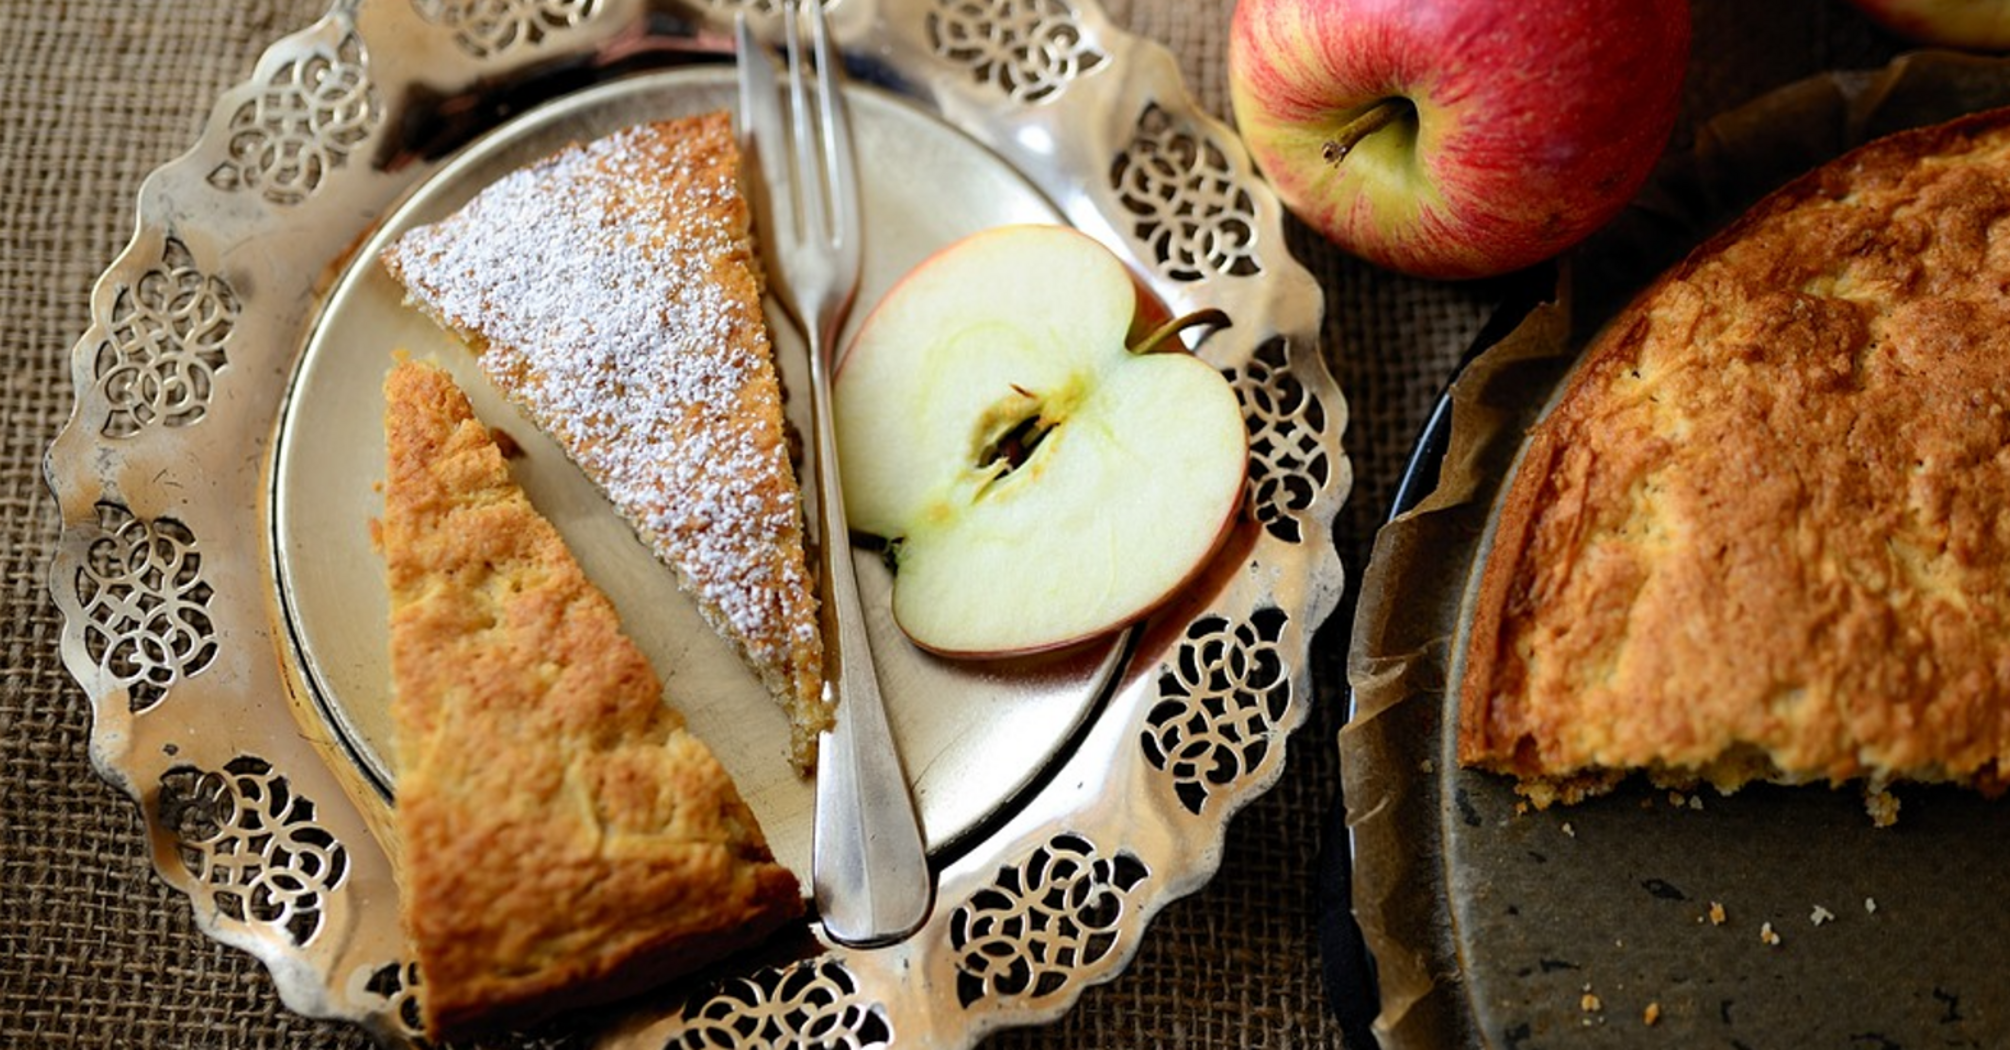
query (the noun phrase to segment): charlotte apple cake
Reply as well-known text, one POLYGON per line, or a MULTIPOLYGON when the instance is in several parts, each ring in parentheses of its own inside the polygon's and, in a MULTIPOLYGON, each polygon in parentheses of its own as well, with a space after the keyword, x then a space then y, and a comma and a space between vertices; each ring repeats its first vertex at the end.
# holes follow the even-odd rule
POLYGON ((1729 789, 1754 780, 1867 784, 1874 796, 1890 781, 1945 781, 2001 792, 2010 762, 2010 113, 1996 111, 1874 142, 1779 189, 1657 281, 1601 331, 1551 410, 1531 433, 1505 497, 1473 607, 1460 694, 1458 753, 1463 763, 1513 775, 1536 804, 1577 799, 1634 771, 1729 789))
POLYGON ((803 517, 782 410, 783 398, 761 309, 762 281, 730 118, 721 112, 631 127, 560 152, 495 181, 445 220, 407 232, 385 250, 382 261, 418 306, 476 350, 484 374, 575 461, 676 575, 680 583, 791 717, 793 761, 802 772, 813 767, 818 735, 832 720, 822 689, 822 650, 814 587, 804 553, 803 517))
POLYGON ((763 938, 803 910, 797 879, 773 861, 757 821, 708 747, 685 729, 644 657, 622 633, 611 603, 588 581, 557 533, 512 481, 502 454, 450 377, 434 366, 401 361, 386 380, 387 471, 378 533, 390 594, 402 918, 418 960, 426 1032, 434 1040, 534 1021, 559 1010, 602 1002, 668 980, 763 938))

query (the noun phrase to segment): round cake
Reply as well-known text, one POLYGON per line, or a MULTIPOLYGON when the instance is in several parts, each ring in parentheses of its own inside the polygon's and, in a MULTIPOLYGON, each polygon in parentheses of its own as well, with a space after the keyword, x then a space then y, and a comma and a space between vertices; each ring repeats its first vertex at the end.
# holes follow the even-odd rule
POLYGON ((1502 502, 1465 638, 1457 746, 1462 763, 1515 776, 1533 802, 1571 801, 1643 769, 1661 781, 1707 781, 1727 790, 1754 780, 1846 782, 1949 781, 2000 792, 2010 751, 2010 111, 1994 111, 1879 139, 1777 190, 1640 294, 1601 331, 1528 441, 1502 502))

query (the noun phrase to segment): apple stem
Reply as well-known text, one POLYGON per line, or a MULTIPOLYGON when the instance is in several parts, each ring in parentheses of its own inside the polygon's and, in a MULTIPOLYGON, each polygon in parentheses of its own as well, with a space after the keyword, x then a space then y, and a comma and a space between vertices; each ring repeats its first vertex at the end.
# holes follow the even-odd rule
POLYGON ((1174 337, 1187 329, 1204 325, 1214 328, 1228 327, 1232 322, 1226 312, 1216 308, 1202 308, 1170 320, 1151 332, 1130 351, 1136 354, 1146 354, 1186 349, 1174 337))
POLYGON ((1405 100, 1392 98, 1380 100, 1342 126, 1333 138, 1325 142, 1322 149, 1322 157, 1328 163, 1336 166, 1343 162, 1355 146, 1366 137, 1396 121, 1413 106, 1405 100))

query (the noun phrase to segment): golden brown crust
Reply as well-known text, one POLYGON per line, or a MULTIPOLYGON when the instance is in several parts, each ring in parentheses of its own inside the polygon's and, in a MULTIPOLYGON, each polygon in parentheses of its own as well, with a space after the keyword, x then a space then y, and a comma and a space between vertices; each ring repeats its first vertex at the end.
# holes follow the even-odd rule
POLYGON ((1647 289, 1598 336, 1556 406, 1535 429, 1507 494, 1475 604, 1460 700, 1460 761, 1542 784, 1636 769, 1719 782, 1951 780, 1998 791, 2010 762, 2010 112, 1995 112, 1874 142, 1773 194, 1647 289))
POLYGON ((398 761, 396 818, 401 838, 401 912, 419 962, 428 1035, 436 1039, 532 1021, 562 1009, 603 1002, 675 977, 758 941, 802 911, 798 881, 773 860, 755 818, 716 759, 662 700, 659 679, 620 628, 612 604, 587 580, 555 530, 516 487, 497 447, 449 376, 433 366, 401 361, 386 379, 387 472, 379 533, 391 596, 391 654, 398 761))
POLYGON ((801 771, 813 767, 817 737, 832 718, 822 690, 822 645, 781 392, 761 308, 762 283, 729 115, 722 112, 633 127, 564 150, 499 180, 443 221, 410 231, 385 250, 383 261, 413 302, 476 349, 484 373, 597 483, 791 717, 791 757, 801 771))

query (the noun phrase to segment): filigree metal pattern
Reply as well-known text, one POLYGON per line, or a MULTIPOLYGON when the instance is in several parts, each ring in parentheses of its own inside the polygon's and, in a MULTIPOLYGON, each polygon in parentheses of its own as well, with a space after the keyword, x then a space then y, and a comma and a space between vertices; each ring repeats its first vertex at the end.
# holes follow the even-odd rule
POLYGON ((1285 661, 1277 646, 1288 618, 1280 609, 1259 610, 1248 622, 1233 623, 1219 616, 1206 616, 1190 625, 1176 660, 1160 679, 1161 699, 1148 714, 1149 729, 1141 739, 1147 761, 1172 777, 1175 793, 1189 813, 1201 814, 1215 793, 1248 777, 1271 753, 1290 698, 1290 679, 1285 661))
POLYGON ((892 1044, 895 1035, 885 1005, 863 997, 858 979, 839 958, 828 955, 783 967, 770 967, 744 978, 729 979, 707 999, 691 1001, 683 1011, 684 1028, 665 1044, 664 1050, 717 1050, 734 1047, 815 1047, 833 1050, 860 1050, 892 1044))
POLYGON ((1150 249, 1159 272, 1173 281, 1192 282, 1219 275, 1245 277, 1263 271, 1257 252, 1257 218, 1252 197, 1238 181, 1225 151, 1211 136, 1155 103, 1148 105, 1137 122, 1137 134, 1112 165, 1111 182, 1121 204, 1132 218, 1132 235, 1150 249))
POLYGON ((1227 371, 1240 399, 1250 434, 1252 504, 1258 519, 1270 534, 1287 543, 1301 543, 1304 531, 1301 521, 1329 480, 1333 468, 1329 452, 1328 415, 1319 397, 1289 368, 1289 344, 1281 336, 1264 342, 1242 368, 1227 371))
POLYGON ((100 502, 97 507, 101 536, 93 542, 73 581, 77 602, 83 610, 83 644, 98 668, 116 684, 127 689, 131 711, 142 712, 158 704, 173 685, 210 665, 218 648, 209 606, 214 591, 202 576, 202 556, 193 532, 176 519, 143 520, 118 503, 100 502))
POLYGON ((985 999, 1024 1000, 1050 999, 1080 986, 1115 949, 1120 925, 1149 872, 1139 859, 1125 851, 1107 855, 1085 836, 1064 833, 1056 836, 1015 866, 1001 867, 994 881, 959 907, 950 922, 950 940, 956 956, 958 999, 966 1008, 985 999))
MULTIPOLYGON (((398 960, 364 968, 355 975, 355 990, 358 996, 374 1000, 380 1004, 376 1015, 388 1024, 392 1036, 415 1048, 426 1048, 435 1045, 425 1038, 422 1009, 423 983, 417 962, 409 960, 398 960)), ((506 1043, 513 1050, 583 1050, 587 1044, 578 1033, 563 1029, 563 1021, 546 1022, 538 1027, 513 1033, 506 1043)), ((482 1047, 500 1045, 484 1041, 476 1045, 482 1047)))
POLYGON ((380 1001, 379 1015, 390 1019, 405 1038, 416 1041, 423 1035, 424 1028, 418 991, 419 976, 416 962, 401 960, 386 963, 368 970, 361 982, 363 993, 380 1001))
POLYGON ((552 32, 577 26, 592 18, 600 0, 413 0, 416 12, 426 20, 450 30, 457 46, 480 59, 498 56, 519 47, 537 46, 552 32))
POLYGON ((305 944, 319 930, 329 895, 340 886, 348 868, 346 849, 317 822, 314 802, 293 792, 286 777, 261 758, 245 755, 232 759, 221 771, 179 766, 162 775, 158 801, 160 826, 174 831, 182 863, 221 915, 233 921, 280 931, 295 946, 305 944))
POLYGON ((380 106, 367 76, 362 41, 352 32, 333 50, 320 50, 284 63, 231 115, 226 142, 228 159, 211 170, 207 181, 221 190, 258 192, 275 205, 298 205, 316 191, 330 172, 345 164, 351 152, 369 137, 380 119, 380 106))
MULTIPOLYGON (((390 1046, 423 1047, 420 974, 402 950, 383 804, 311 727, 284 610, 286 578, 274 579, 273 480, 287 390, 318 330, 313 300, 398 203, 461 160, 403 140, 443 96, 468 103, 467 134, 510 133, 500 121, 540 98, 564 105, 620 86, 704 71, 635 69, 688 48, 739 10, 771 19, 781 0, 331 0, 326 18, 268 49, 251 78, 227 91, 194 147, 156 171, 139 197, 136 236, 94 290, 91 328, 72 350, 80 410, 51 444, 46 468, 64 519, 50 586, 64 615, 63 658, 94 704, 92 759, 141 801, 163 877, 192 898, 205 930, 263 959, 288 1005, 360 1023, 390 1046)), ((896 945, 861 950, 814 944, 814 923, 769 948, 776 968, 723 967, 708 986, 680 985, 615 1026, 556 1024, 512 1044, 658 1050, 736 1046, 966 1046, 1003 1026, 1049 1021, 1131 959, 1158 904, 1211 874, 1190 844, 1277 777, 1290 728, 1302 722, 1308 631, 1338 603, 1342 573, 1329 531, 1351 475, 1338 441, 1347 410, 1316 349, 1322 301, 1277 229, 1282 213, 1228 130, 1195 106, 1157 46, 1112 27, 1096 0, 840 0, 832 25, 867 89, 896 93, 988 148, 1083 228, 1119 247, 1162 298, 1217 304, 1237 319, 1206 350, 1236 385, 1251 438, 1252 527, 1242 572, 1225 565, 1187 615, 1133 653, 1061 762, 1079 767, 1033 783, 943 861, 940 905, 920 934, 896 945), (1096 793, 1103 782, 1146 790, 1096 793)))
POLYGON ((1016 103, 1027 104, 1053 101, 1073 80, 1103 67, 1109 58, 1085 36, 1077 13, 1063 0, 939 0, 923 22, 936 57, 967 70, 973 81, 994 86, 1016 103))
POLYGON ((225 347, 241 309, 237 296, 226 281, 199 270, 188 247, 171 236, 166 240, 161 263, 117 291, 108 316, 99 321, 106 335, 92 361, 94 384, 110 407, 100 431, 111 438, 129 437, 150 426, 180 427, 203 419, 212 397, 215 373, 227 364, 225 347))

